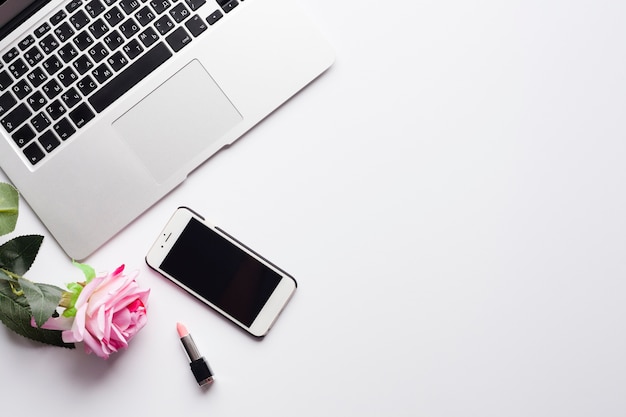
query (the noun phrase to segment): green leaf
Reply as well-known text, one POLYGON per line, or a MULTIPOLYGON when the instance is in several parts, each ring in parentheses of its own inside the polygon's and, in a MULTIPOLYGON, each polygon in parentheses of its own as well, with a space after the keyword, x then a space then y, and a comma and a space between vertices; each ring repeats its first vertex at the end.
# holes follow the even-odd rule
POLYGON ((25 337, 43 343, 66 348, 75 348, 74 344, 70 344, 63 342, 60 330, 51 330, 36 328, 31 325, 31 310, 22 302, 26 298, 16 296, 12 291, 8 281, 4 280, 0 280, 0 319, 8 328, 25 337))
POLYGON ((0 278, 1 280, 14 281, 12 278, 7 275, 4 271, 0 270, 0 278))
POLYGON ((10 233, 14 230, 18 216, 18 207, 19 195, 16 189, 8 183, 0 183, 0 236, 10 233))
POLYGON ((41 327, 53 314, 57 308, 63 292, 63 290, 55 286, 46 284, 34 283, 23 278, 18 280, 30 307, 31 312, 38 327, 41 327))
POLYGON ((43 240, 43 236, 37 235, 18 236, 0 246, 0 267, 8 270, 18 275, 24 275, 30 268, 35 259, 43 240))
POLYGON ((86 278, 86 282, 89 283, 96 275, 95 271, 91 266, 77 262, 73 260, 73 265, 81 269, 86 278))
POLYGON ((75 307, 77 301, 83 289, 83 285, 75 282, 67 284, 68 291, 63 296, 67 297, 66 302, 67 305, 65 310, 62 313, 64 317, 76 317, 77 310, 75 307))
POLYGON ((17 296, 13 290, 17 292, 21 292, 21 288, 16 278, 11 277, 4 272, 5 271, 0 270, 0 281, 3 281, 7 287, 11 291, 11 295, 15 302, 28 309, 29 307, 28 303, 25 297, 21 296, 17 296))

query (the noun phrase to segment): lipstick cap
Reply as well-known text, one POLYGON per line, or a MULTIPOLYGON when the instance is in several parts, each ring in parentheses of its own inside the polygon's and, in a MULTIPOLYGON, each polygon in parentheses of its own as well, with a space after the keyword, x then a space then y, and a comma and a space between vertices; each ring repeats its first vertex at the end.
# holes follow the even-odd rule
POLYGON ((208 365, 204 357, 202 357, 190 363, 191 370, 196 380, 200 386, 204 386, 213 382, 213 374, 208 365))

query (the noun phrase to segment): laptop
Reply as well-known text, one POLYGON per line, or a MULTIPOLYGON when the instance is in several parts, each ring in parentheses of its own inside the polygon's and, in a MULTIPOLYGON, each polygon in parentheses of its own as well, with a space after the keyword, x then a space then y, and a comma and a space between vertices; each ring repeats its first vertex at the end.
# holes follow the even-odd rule
POLYGON ((333 51, 294 0, 0 0, 0 166, 67 254, 74 259, 83 260, 187 178, 191 171, 234 141, 331 66, 334 59, 333 51))

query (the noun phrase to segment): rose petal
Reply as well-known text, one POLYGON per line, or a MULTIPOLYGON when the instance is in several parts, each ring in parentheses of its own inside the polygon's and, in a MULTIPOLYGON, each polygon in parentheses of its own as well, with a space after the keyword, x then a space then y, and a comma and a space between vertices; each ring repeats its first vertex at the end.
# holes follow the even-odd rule
POLYGON ((106 345, 104 345, 90 334, 87 331, 83 340, 85 344, 85 350, 89 353, 93 352, 98 356, 105 359, 109 358, 110 351, 106 349, 106 345))
POLYGON ((73 338, 78 342, 82 341, 84 337, 85 332, 86 312, 87 307, 83 304, 77 311, 71 330, 73 334, 73 338))
MULTIPOLYGON (((72 326, 74 319, 73 317, 68 317, 61 316, 54 318, 49 318, 41 327, 42 329, 53 330, 69 330, 72 326)), ((31 320, 31 327, 37 327, 34 317, 31 320)))
POLYGON ((128 341, 147 323, 146 306, 150 290, 141 289, 135 279, 139 271, 124 276, 124 264, 115 270, 112 274, 96 277, 84 287, 76 303, 77 314, 70 331, 63 334, 64 339, 75 342, 83 341, 87 352, 106 358, 112 353, 128 346, 128 341))

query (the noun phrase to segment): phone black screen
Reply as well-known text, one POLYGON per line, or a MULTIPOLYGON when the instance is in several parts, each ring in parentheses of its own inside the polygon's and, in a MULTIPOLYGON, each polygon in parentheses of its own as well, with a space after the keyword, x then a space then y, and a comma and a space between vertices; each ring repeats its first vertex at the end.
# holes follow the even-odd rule
POLYGON ((192 217, 160 266, 161 269, 192 290, 249 328, 282 278, 280 275, 197 220, 192 217))

